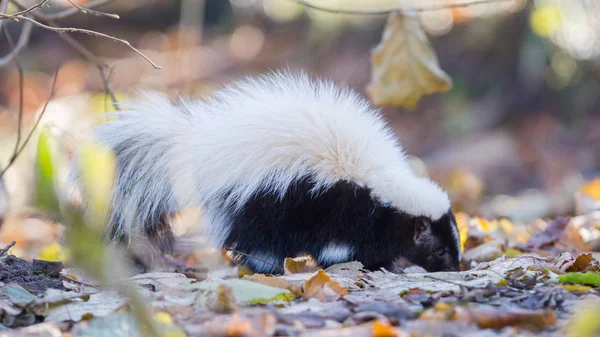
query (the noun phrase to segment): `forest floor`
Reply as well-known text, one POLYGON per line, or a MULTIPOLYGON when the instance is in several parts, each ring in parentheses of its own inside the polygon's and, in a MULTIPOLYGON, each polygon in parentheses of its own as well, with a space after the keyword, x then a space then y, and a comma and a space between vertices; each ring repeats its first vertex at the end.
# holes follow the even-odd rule
MULTIPOLYGON (((321 271, 310 258, 285 259, 285 274, 278 276, 246 273, 242 267, 228 267, 209 272, 191 266, 182 272, 164 271, 137 275, 130 278, 148 302, 160 336, 501 336, 565 336, 592 336, 600 304, 597 288, 600 283, 600 265, 597 253, 578 251, 578 245, 588 244, 582 234, 599 229, 600 212, 571 218, 557 218, 548 222, 524 242, 512 243, 508 238, 517 231, 507 222, 488 221, 480 218, 460 219, 464 249, 463 271, 428 273, 414 266, 393 273, 385 270, 367 271, 357 262, 336 265, 321 271)), ((36 260, 29 262, 14 256, 7 249, 0 252, 0 305, 2 330, 0 336, 146 336, 139 329, 124 297, 113 286, 97 283, 75 268, 65 267, 59 262, 36 260)), ((197 264, 187 257, 180 257, 187 264, 197 264)))

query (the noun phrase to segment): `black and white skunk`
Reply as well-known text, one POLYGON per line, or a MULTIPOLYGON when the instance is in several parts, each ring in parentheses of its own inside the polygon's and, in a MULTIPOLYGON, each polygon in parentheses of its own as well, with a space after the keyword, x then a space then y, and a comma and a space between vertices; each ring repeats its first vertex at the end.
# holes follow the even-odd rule
POLYGON ((167 220, 168 215, 188 207, 201 207, 215 245, 244 253, 238 257, 255 272, 279 274, 284 258, 306 253, 312 255, 321 266, 356 260, 369 269, 390 268, 395 259, 403 257, 429 271, 458 270, 460 255, 459 235, 447 194, 429 179, 416 176, 407 164, 403 150, 377 110, 358 94, 325 81, 313 80, 306 75, 271 74, 237 83, 218 91, 204 101, 184 102, 177 106, 161 96, 150 94, 118 113, 117 119, 97 127, 95 135, 100 142, 112 148, 117 158, 117 171, 109 233, 112 238, 141 234, 151 239, 166 253, 172 250, 174 237, 167 220))

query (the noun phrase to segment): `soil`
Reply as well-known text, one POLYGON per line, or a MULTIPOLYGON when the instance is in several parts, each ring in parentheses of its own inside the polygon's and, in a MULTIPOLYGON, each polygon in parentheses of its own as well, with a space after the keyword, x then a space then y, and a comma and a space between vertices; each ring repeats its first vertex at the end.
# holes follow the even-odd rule
POLYGON ((62 268, 62 264, 54 262, 35 260, 31 262, 18 258, 12 255, 0 256, 0 282, 6 284, 11 283, 15 283, 20 285, 27 289, 32 293, 37 295, 45 291, 50 288, 65 290, 59 275, 54 271, 58 268, 62 268))

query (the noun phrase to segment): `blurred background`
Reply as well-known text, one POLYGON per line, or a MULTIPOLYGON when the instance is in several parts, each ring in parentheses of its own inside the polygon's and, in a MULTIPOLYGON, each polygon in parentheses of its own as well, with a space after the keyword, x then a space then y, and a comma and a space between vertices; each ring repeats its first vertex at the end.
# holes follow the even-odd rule
MULTIPOLYGON (((541 217, 576 214, 582 185, 600 175, 600 3, 594 0, 504 0, 469 6, 421 11, 418 17, 436 52, 442 69, 452 78, 453 86, 450 92, 423 97, 414 111, 387 106, 382 109, 412 159, 415 169, 430 176, 449 190, 456 210, 488 218, 505 218, 517 223, 527 223, 541 217)), ((95 9, 120 15, 120 20, 80 13, 53 20, 62 27, 85 28, 125 39, 163 68, 159 71, 126 46, 107 39, 81 34, 71 36, 107 65, 108 80, 117 100, 125 101, 141 89, 159 90, 175 97, 200 98, 229 81, 275 69, 287 68, 333 79, 363 92, 371 77, 370 51, 381 39, 387 15, 359 15, 332 13, 308 8, 290 0, 112 0, 95 9)), ((97 64, 71 46, 58 33, 34 27, 28 42, 18 58, 24 70, 23 129, 29 131, 49 96, 55 72, 59 69, 54 96, 41 121, 76 146, 77 135, 86 133, 95 115, 113 109, 97 64)), ((35 138, 3 178, 7 197, 0 201, 11 204, 0 232, 1 242, 19 241, 33 245, 57 236, 61 230, 27 214, 34 191, 35 138)), ((20 95, 18 70, 14 61, 0 67, 0 167, 6 166, 16 141, 20 95)), ((373 12, 392 8, 419 9, 468 2, 456 0, 321 0, 312 2, 322 7, 373 12)), ((72 6, 67 0, 51 0, 40 11, 47 15, 57 14, 72 6)), ((25 23, 5 20, 3 27, 17 43, 25 23)), ((0 36, 0 58, 12 51, 11 45, 5 36, 0 36)), ((19 11, 9 0, 7 14, 19 11)), ((85 6, 100 2, 80 0, 75 3, 85 6)), ((26 8, 39 2, 20 0, 26 8)))

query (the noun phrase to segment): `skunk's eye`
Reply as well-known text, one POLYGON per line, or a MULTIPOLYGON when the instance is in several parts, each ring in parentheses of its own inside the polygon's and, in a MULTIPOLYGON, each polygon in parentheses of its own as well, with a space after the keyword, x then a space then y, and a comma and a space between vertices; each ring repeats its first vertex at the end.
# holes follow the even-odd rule
POLYGON ((443 249, 440 249, 436 251, 436 254, 440 257, 444 257, 446 253, 447 252, 443 249))

